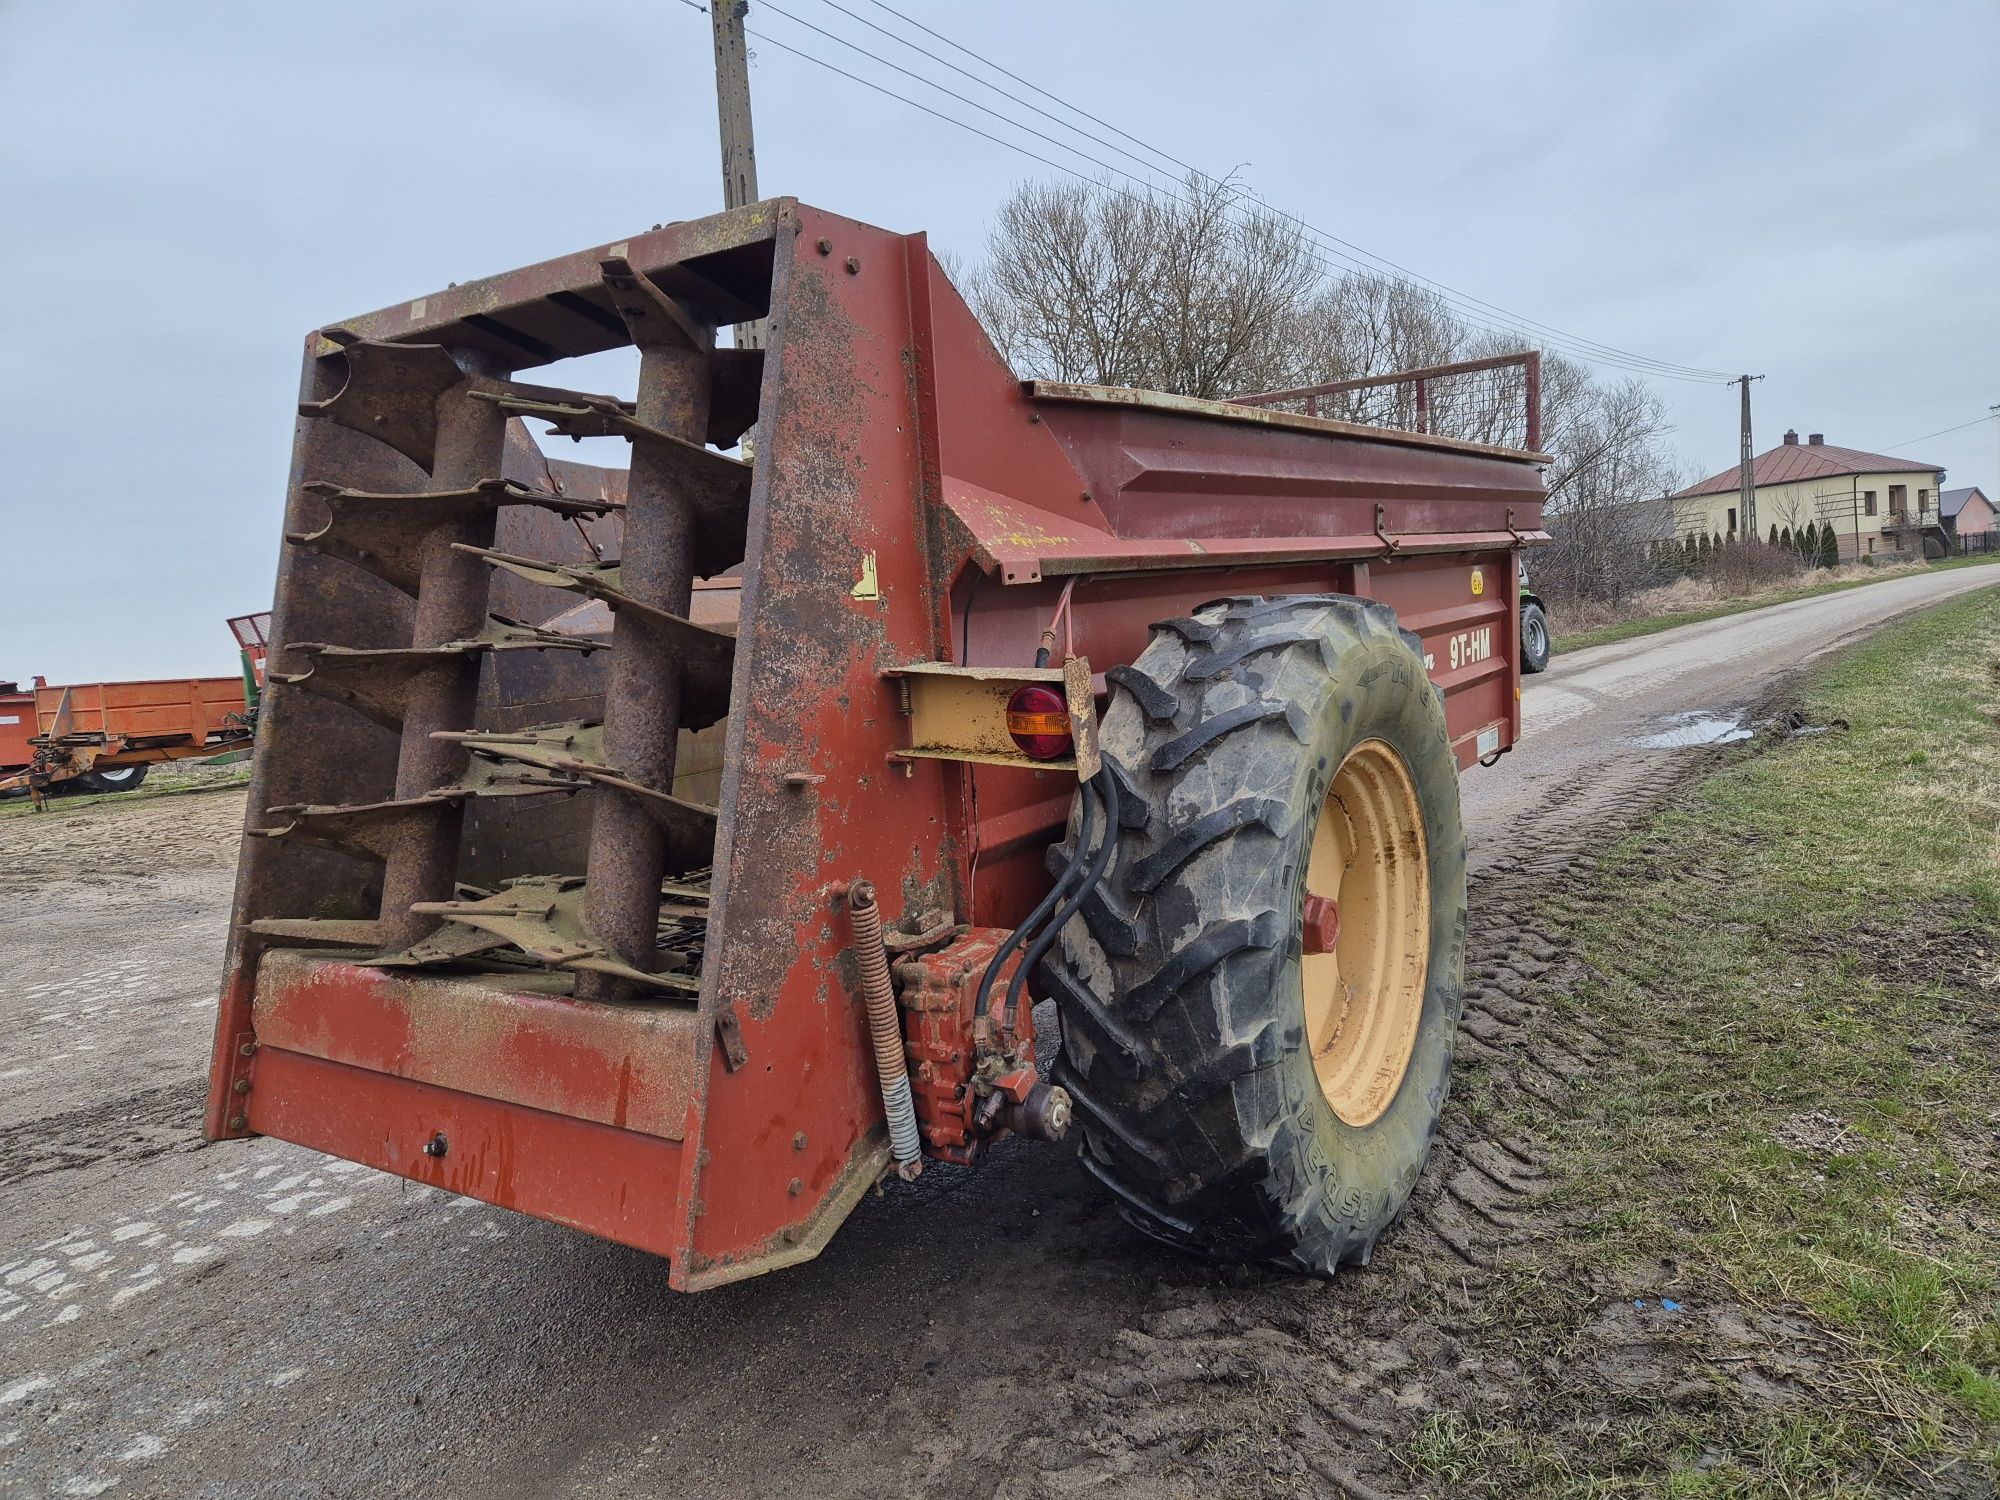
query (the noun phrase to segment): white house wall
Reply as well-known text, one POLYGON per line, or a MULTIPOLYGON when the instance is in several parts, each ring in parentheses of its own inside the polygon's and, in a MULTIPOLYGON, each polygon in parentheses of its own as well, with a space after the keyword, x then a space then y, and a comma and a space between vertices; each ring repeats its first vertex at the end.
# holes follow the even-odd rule
MULTIPOLYGON (((1758 533, 1767 538, 1774 521, 1782 531, 1830 521, 1834 528, 1843 561, 1873 553, 1893 552, 1893 543, 1881 530, 1889 515, 1889 489, 1892 484, 1905 486, 1908 506, 1914 512, 1923 490, 1926 520, 1935 525, 1942 473, 1938 471, 1906 471, 1802 480, 1755 489, 1758 533), (1876 515, 1867 515, 1865 497, 1871 489, 1875 495, 1876 515)), ((1676 527, 1681 537, 1728 534, 1728 512, 1741 504, 1738 490, 1724 493, 1683 498, 1674 500, 1676 527)))

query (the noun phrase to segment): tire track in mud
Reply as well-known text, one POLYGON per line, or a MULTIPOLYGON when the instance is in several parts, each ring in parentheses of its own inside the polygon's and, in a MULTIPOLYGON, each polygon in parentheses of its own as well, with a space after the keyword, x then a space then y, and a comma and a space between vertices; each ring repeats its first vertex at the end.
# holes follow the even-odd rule
POLYGON ((12 1187, 52 1173, 108 1164, 128 1166, 171 1153, 198 1150, 204 1146, 200 1128, 207 1080, 193 1077, 176 1083, 138 1091, 113 1102, 101 1103, 0 1128, 0 1188, 12 1187))
POLYGON ((996 1490, 1006 1500, 1175 1494, 1402 1496, 1434 1492, 1406 1458, 1425 1418, 1447 1412, 1499 1415, 1530 1402, 1548 1373, 1477 1337, 1478 1302, 1508 1260, 1546 1232, 1536 1209, 1549 1179, 1534 1140, 1482 1125, 1472 1113, 1505 1117, 1530 1100, 1558 1107, 1575 1079, 1615 1052, 1615 1043, 1580 1022, 1553 1023, 1547 1003, 1584 973, 1563 937, 1572 920, 1598 905, 1589 890, 1594 848, 1716 762, 1715 750, 1635 757, 1585 788, 1559 787, 1509 827, 1504 850, 1475 851, 1470 887, 1465 1006, 1459 1033, 1459 1078, 1419 1186, 1368 1268, 1321 1282, 1190 1261, 1159 1279, 1139 1316, 1048 1402, 1013 1445, 1012 1476, 996 1490))

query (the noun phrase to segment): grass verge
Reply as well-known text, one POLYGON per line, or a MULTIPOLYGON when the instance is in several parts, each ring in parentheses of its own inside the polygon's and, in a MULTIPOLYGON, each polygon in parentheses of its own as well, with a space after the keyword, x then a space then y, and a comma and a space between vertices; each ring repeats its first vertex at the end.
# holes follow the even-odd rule
MULTIPOLYGON (((1869 586, 1916 573, 1892 573, 1880 578, 1863 577, 1750 596, 1709 606, 1645 617, 1552 637, 1553 654, 1558 655, 1653 634, 1682 625, 1701 622, 1804 599, 1869 586)), ((1927 565, 1929 572, 2000 564, 2000 553, 1941 560, 1927 565)))
POLYGON ((1501 1266, 1482 1315, 1525 1368, 1549 1371, 1532 1412, 1441 1414, 1427 1423, 1411 1459, 1454 1493, 1720 1496, 1924 1493, 1991 1496, 2000 1477, 2000 693, 2000 598, 1987 591, 1898 624, 1817 671, 1799 690, 1810 722, 1848 726, 1746 748, 1621 839, 1600 862, 1588 895, 1559 916, 1584 975, 1547 1002, 1549 1037, 1601 1037, 1611 1058, 1508 1123, 1549 1143, 1551 1235, 1501 1266))

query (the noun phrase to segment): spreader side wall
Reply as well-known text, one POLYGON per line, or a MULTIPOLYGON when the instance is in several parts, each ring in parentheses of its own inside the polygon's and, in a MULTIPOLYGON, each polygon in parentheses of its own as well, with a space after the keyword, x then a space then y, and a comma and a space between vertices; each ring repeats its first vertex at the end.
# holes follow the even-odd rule
MULTIPOLYGON (((1095 664, 1131 663, 1146 646, 1153 625, 1225 596, 1337 593, 1380 599, 1396 610, 1400 624, 1420 637, 1430 675, 1445 696, 1447 726, 1461 769, 1480 760, 1479 738, 1490 732, 1504 748, 1519 736, 1518 612, 1507 607, 1517 554, 1498 546, 1490 550, 1409 557, 1386 562, 1342 561, 1107 575, 1078 583, 1073 599, 1074 625, 1069 644, 1095 664)), ((1026 916, 1048 887, 1044 855, 1070 811, 1072 782, 1056 774, 970 768, 963 800, 970 829, 971 918, 983 926, 1010 927, 1026 916)), ((1031 658, 1039 633, 1059 602, 1063 580, 1007 589, 990 589, 968 577, 954 593, 971 666, 999 666, 1031 658)))

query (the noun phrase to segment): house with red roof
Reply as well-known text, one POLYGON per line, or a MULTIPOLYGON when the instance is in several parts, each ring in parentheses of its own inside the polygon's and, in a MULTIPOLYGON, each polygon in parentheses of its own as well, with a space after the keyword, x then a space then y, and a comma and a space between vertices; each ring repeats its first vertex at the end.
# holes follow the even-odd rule
MULTIPOLYGON (((1937 465, 1828 444, 1818 432, 1801 442, 1797 431, 1787 431, 1780 445, 1754 457, 1752 470, 1756 528, 1762 538, 1831 524, 1842 561, 1911 551, 1923 536, 1943 539, 1940 500, 1944 471, 1937 465)), ((1740 466, 1734 465, 1672 496, 1676 534, 1685 538, 1738 536, 1745 528, 1740 514, 1740 466)))

